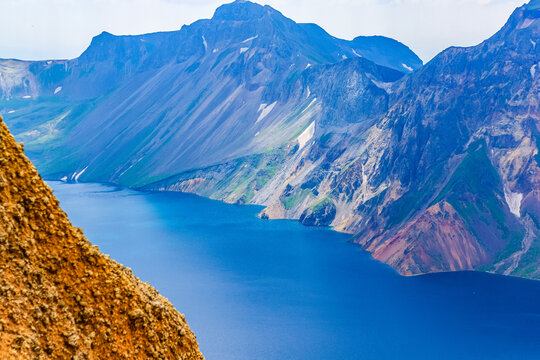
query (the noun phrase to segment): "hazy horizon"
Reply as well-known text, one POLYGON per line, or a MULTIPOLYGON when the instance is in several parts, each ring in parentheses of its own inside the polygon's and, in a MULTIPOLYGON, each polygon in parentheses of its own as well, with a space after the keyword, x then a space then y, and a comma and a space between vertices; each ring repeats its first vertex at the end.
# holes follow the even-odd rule
MULTIPOLYGON (((231 1, 199 0, 116 0, 112 1, 96 0, 75 3, 64 0, 7 0, 0 18, 5 30, 0 36, 0 58, 9 58, 29 60, 66 59, 78 57, 89 45, 92 37, 104 31, 119 35, 131 35, 162 31, 178 30, 183 24, 189 24, 199 19, 211 18, 217 7, 231 1)), ((284 0, 266 0, 254 2, 271 6, 297 22, 310 22, 318 24, 333 36, 348 39, 363 35, 381 35, 391 37, 407 45, 425 62, 449 46, 471 46, 479 43, 500 29, 514 9, 527 1, 519 0, 338 0, 334 2, 301 0, 291 3, 284 0)))

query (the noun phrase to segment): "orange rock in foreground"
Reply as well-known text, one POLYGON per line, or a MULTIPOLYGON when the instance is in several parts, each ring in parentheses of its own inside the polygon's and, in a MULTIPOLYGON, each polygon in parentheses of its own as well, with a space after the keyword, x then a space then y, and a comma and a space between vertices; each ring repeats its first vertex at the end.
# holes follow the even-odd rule
POLYGON ((194 335, 182 315, 150 285, 143 283, 128 269, 105 256, 84 237, 81 230, 72 226, 49 187, 45 184, 30 161, 24 156, 22 145, 16 143, 0 117, 0 359, 203 359, 194 335))

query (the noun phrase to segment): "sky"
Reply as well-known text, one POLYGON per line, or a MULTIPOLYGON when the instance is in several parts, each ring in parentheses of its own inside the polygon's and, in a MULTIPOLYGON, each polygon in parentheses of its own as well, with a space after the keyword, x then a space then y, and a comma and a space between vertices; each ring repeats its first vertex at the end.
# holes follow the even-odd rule
MULTIPOLYGON (((90 43, 92 37, 104 31, 119 35, 175 30, 202 18, 211 18, 216 8, 223 3, 232 1, 200 0, 0 0, 0 58, 13 58, 30 60, 67 59, 78 57, 90 43)), ((298 0, 256 0, 261 4, 267 4, 282 12, 286 16, 298 22, 312 22, 319 25, 332 35, 340 38, 351 39, 360 35, 382 35, 394 38, 406 44, 426 62, 441 51, 450 46, 469 46, 477 44, 490 36, 502 27, 514 9, 527 1, 523 0, 298 0)))

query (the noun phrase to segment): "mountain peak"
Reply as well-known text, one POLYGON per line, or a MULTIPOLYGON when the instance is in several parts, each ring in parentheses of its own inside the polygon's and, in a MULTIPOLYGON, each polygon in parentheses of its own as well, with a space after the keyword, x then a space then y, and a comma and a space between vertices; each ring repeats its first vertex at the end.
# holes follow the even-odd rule
POLYGON ((117 37, 115 35, 111 33, 106 31, 102 31, 101 33, 93 37, 93 39, 101 39, 117 37))
POLYGON ((231 3, 225 4, 217 8, 214 14, 213 19, 220 20, 225 20, 242 21, 260 18, 273 12, 278 12, 272 8, 268 6, 262 6, 262 5, 245 0, 237 0, 231 3))

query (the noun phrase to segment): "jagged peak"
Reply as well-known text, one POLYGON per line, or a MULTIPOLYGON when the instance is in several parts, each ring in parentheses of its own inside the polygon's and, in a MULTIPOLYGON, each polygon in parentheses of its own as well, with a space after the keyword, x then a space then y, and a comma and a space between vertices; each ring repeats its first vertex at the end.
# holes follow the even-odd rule
POLYGON ((222 5, 217 8, 212 19, 217 20, 230 20, 243 21, 262 18, 261 17, 273 14, 281 14, 280 12, 267 5, 264 6, 247 0, 236 0, 234 2, 222 5))
POLYGON ((93 37, 92 41, 96 40, 101 39, 113 38, 117 36, 111 33, 106 31, 102 31, 101 33, 93 37))

